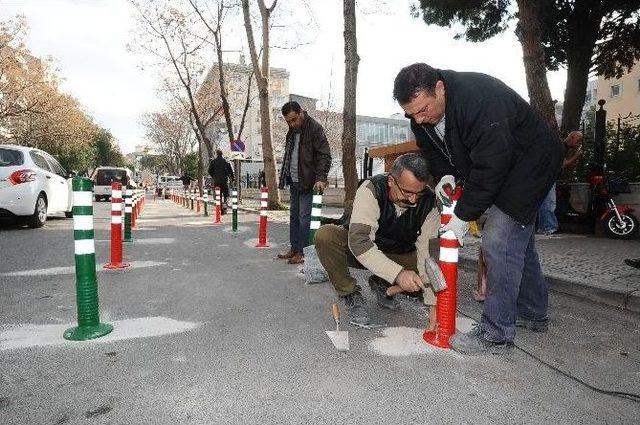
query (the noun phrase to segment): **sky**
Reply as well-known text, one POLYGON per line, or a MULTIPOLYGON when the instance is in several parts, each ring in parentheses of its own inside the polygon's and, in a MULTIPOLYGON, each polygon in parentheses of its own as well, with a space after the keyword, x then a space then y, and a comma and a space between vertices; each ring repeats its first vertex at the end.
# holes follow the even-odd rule
MULTIPOLYGON (((0 0, 0 19, 4 20, 20 14, 26 17, 29 28, 26 43, 33 54, 41 57, 52 56, 58 73, 64 80, 61 89, 75 96, 98 123, 112 132, 125 153, 133 151, 136 145, 145 143, 143 127, 139 124, 142 114, 161 109, 164 102, 157 92, 160 77, 154 68, 139 66, 147 60, 138 53, 132 53, 126 47, 133 39, 136 28, 135 12, 127 0, 0 0)), ((455 29, 426 26, 422 20, 411 17, 409 9, 414 0, 364 0, 358 2, 357 26, 359 63, 357 99, 357 114, 387 117, 402 110, 392 99, 392 87, 395 76, 402 67, 415 62, 425 62, 437 68, 488 73, 502 80, 527 99, 526 85, 521 48, 511 28, 483 44, 454 40, 455 29)), ((277 48, 272 49, 271 66, 286 68, 290 73, 289 92, 321 99, 320 106, 329 106, 336 110, 341 109, 344 71, 342 0, 280 0, 274 39, 277 48)), ((229 19, 230 27, 225 36, 225 61, 238 61, 240 49, 247 52, 244 29, 238 17, 229 19)), ((567 72, 561 71, 547 73, 553 99, 562 99, 567 72)))

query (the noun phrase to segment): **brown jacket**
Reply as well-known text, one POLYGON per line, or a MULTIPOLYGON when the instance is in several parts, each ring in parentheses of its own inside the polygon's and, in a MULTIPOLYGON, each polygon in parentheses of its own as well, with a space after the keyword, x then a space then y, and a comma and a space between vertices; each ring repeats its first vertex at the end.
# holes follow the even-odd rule
MULTIPOLYGON (((299 184, 302 190, 311 190, 316 181, 322 181, 326 182, 331 163, 331 158, 330 149, 322 126, 305 112, 305 117, 301 129, 299 152, 298 167, 299 184)), ((293 140, 294 130, 289 129, 286 138, 285 152, 279 179, 279 188, 282 189, 291 183, 290 178, 290 170, 291 156, 293 149, 293 140)))

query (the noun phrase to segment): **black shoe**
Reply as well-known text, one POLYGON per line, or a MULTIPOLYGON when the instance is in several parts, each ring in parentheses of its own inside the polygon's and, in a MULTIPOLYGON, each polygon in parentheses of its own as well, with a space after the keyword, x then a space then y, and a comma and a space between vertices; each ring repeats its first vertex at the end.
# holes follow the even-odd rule
POLYGON ((363 297, 360 292, 355 292, 344 297, 343 298, 344 303, 349 319, 350 323, 357 325, 370 325, 370 320, 366 308, 364 307, 365 301, 363 297))
POLYGON ((487 334, 481 329, 479 325, 475 325, 469 333, 462 333, 458 332, 451 337, 449 341, 452 348, 459 353, 469 355, 505 354, 510 353, 513 349, 514 345, 513 342, 504 341, 496 342, 486 339, 487 334))
POLYGON ((369 285, 372 291, 376 296, 377 302, 381 307, 386 308, 392 310, 398 310, 400 307, 399 302, 392 296, 387 296, 386 291, 389 285, 386 281, 375 275, 371 275, 368 280, 369 285))
POLYGON ((629 266, 640 269, 640 258, 636 258, 638 259, 625 259, 624 262, 626 264, 629 266))
POLYGON ((517 318, 515 323, 516 327, 524 328, 530 330, 534 332, 545 333, 548 331, 548 320, 540 321, 522 318, 517 318))

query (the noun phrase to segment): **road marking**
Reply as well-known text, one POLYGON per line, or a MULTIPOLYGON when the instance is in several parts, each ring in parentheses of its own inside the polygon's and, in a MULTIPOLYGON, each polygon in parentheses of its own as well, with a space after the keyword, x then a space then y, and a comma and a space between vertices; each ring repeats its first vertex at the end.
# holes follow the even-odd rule
MULTIPOLYGON (((255 248, 258 243, 258 238, 254 238, 248 240, 244 242, 244 245, 251 248, 255 248)), ((275 248, 279 246, 280 245, 279 243, 275 243, 271 240, 267 240, 267 243, 271 246, 267 247, 267 249, 271 248, 275 248)), ((264 249, 266 248, 261 248, 264 249)))
POLYGON ((144 239, 136 239, 134 242, 135 245, 142 245, 149 244, 147 245, 156 244, 170 244, 174 242, 175 242, 175 238, 148 238, 144 239))
MULTIPOLYGON (((459 358, 464 357, 452 350, 444 350, 427 344, 422 338, 424 329, 404 327, 390 327, 381 330, 382 336, 375 339, 368 344, 368 349, 384 356, 399 357, 415 355, 448 355, 459 358)), ((476 321, 463 317, 458 317, 456 322, 458 331, 463 332, 468 332, 476 321)))
POLYGON ((29 324, 4 326, 0 334, 0 350, 17 349, 38 346, 86 347, 97 344, 129 339, 153 337, 184 332, 195 329, 202 324, 198 323, 179 321, 165 317, 144 317, 110 322, 114 327, 113 332, 101 338, 80 342, 63 339, 64 330, 77 325, 73 323, 50 325, 39 325, 29 324))
POLYGON ((232 227, 226 227, 221 230, 226 233, 231 233, 233 234, 238 233, 242 233, 246 232, 251 229, 250 228, 245 226, 239 226, 238 225, 237 230, 235 233, 232 229, 232 227))
MULTIPOLYGON (((57 267, 42 269, 18 271, 0 274, 0 276, 11 276, 15 277, 28 276, 45 276, 54 275, 75 274, 75 266, 70 266, 68 267, 57 267)), ((166 264, 166 262, 144 261, 132 261, 127 269, 152 267, 166 264)), ((101 265, 96 268, 97 272, 105 271, 101 265)))

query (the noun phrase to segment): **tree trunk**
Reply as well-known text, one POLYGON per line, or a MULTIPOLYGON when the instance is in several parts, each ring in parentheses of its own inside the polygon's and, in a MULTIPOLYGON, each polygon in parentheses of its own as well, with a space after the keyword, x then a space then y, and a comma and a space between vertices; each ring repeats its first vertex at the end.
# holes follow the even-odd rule
POLYGON ((259 93, 261 125, 261 135, 265 178, 269 192, 268 203, 268 209, 280 209, 280 194, 278 186, 272 139, 271 109, 269 87, 269 21, 271 13, 277 5, 277 0, 273 2, 270 8, 265 7, 264 0, 258 0, 262 24, 262 70, 259 64, 251 22, 249 4, 248 0, 242 0, 242 6, 245 26, 252 64, 259 93))
POLYGON ((602 18, 601 9, 588 4, 588 2, 577 2, 568 22, 570 40, 570 46, 567 50, 567 78, 561 125, 561 135, 565 136, 571 131, 578 129, 585 98, 592 58, 594 52, 602 18))
POLYGON ((546 74, 546 67, 543 47, 541 41, 540 28, 537 8, 534 2, 526 0, 517 0, 519 11, 519 18, 516 33, 522 46, 525 71, 528 92, 532 108, 538 112, 556 134, 558 133, 558 125, 555 116, 555 107, 551 96, 546 74))
POLYGON ((342 148, 342 164, 345 187, 345 204, 354 199, 357 188, 358 180, 355 155, 356 137, 356 105, 357 79, 359 59, 357 51, 356 17, 355 10, 355 0, 343 0, 344 32, 345 71, 344 90, 343 119, 342 148))

